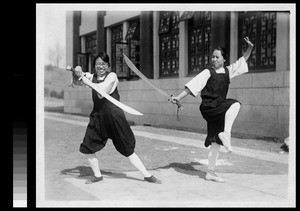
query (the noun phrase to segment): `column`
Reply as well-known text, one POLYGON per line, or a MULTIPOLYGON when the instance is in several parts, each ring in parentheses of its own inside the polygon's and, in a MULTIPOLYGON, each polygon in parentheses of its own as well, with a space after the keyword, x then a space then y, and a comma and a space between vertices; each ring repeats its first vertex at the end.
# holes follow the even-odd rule
POLYGON ((237 60, 238 58, 238 13, 236 12, 231 12, 230 17, 230 52, 229 57, 230 61, 229 62, 230 64, 237 60))
POLYGON ((112 43, 111 38, 112 35, 111 28, 107 28, 106 35, 106 51, 109 56, 109 57, 111 61, 112 55, 112 50, 111 41, 112 43))
POLYGON ((153 79, 153 12, 151 11, 143 11, 141 12, 140 21, 140 69, 143 74, 149 79, 153 79))
POLYGON ((227 49, 229 56, 230 54, 230 12, 212 12, 211 27, 211 52, 215 47, 219 46, 224 47, 227 49))
POLYGON ((179 24, 179 78, 183 78, 187 76, 188 74, 188 21, 180 21, 179 24))
POLYGON ((73 49, 73 67, 77 66, 77 53, 80 53, 81 49, 80 48, 80 33, 79 29, 81 22, 81 12, 79 11, 74 11, 73 16, 73 49))
POLYGON ((289 49, 290 44, 290 40, 289 39, 290 35, 289 31, 290 29, 289 24, 290 26, 290 13, 288 12, 277 12, 277 17, 276 36, 277 34, 276 41, 276 71, 283 71, 290 70, 290 65, 289 67, 290 61, 290 47, 289 49))
POLYGON ((105 11, 98 11, 97 14, 97 31, 96 35, 97 43, 97 52, 102 51, 106 51, 106 35, 104 25, 104 17, 106 13, 105 11))
POLYGON ((159 37, 158 33, 159 27, 159 11, 154 11, 153 14, 153 79, 158 79, 159 77, 159 55, 160 57, 159 50, 159 37))

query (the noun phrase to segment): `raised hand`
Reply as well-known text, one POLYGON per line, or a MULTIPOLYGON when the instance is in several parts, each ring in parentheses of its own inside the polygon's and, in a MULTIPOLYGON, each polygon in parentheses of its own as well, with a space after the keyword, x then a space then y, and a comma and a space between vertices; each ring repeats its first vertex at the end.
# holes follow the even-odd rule
POLYGON ((246 51, 243 56, 245 59, 245 61, 247 61, 252 51, 254 46, 251 42, 248 37, 245 37, 244 40, 248 43, 248 47, 246 51))
POLYGON ((251 42, 248 37, 245 37, 244 39, 248 44, 249 46, 254 47, 254 46, 251 42))

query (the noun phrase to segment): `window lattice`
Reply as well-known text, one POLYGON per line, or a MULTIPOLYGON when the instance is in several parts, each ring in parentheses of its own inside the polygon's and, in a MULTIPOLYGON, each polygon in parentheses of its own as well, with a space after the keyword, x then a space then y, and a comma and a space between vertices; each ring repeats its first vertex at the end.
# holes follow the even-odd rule
POLYGON ((85 51, 92 54, 97 54, 96 49, 97 51, 96 47, 97 43, 95 42, 97 41, 96 37, 96 33, 92 33, 94 34, 87 35, 85 38, 86 46, 84 47, 86 47, 85 51))
POLYGON ((113 72, 117 71, 116 70, 116 43, 118 42, 122 42, 123 38, 123 25, 119 25, 115 27, 111 28, 112 36, 111 42, 112 50, 111 67, 113 72))
POLYGON ((196 74, 209 67, 210 63, 210 55, 211 33, 211 12, 195 12, 192 19, 190 19, 189 24, 189 74, 194 75, 192 74, 196 74))
MULTIPOLYGON (((129 27, 127 33, 125 37, 125 39, 129 45, 129 55, 128 55, 134 65, 139 69, 140 69, 140 19, 135 19, 137 20, 134 20, 129 23, 129 27)), ((133 77, 138 77, 131 69, 130 72, 130 76, 133 77)))
POLYGON ((160 77, 178 76, 179 64, 179 30, 178 26, 179 16, 179 12, 176 12, 172 11, 172 12, 168 11, 169 12, 161 12, 160 15, 160 31, 159 29, 160 36, 160 77))
POLYGON ((248 60, 249 71, 255 72, 260 71, 274 71, 276 64, 276 12, 239 12, 239 31, 238 29, 239 36, 239 55, 242 55, 247 49, 248 45, 243 39, 247 36, 254 45, 252 52, 248 60))
POLYGON ((164 12, 160 12, 160 16, 159 29, 159 34, 169 32, 170 26, 171 13, 173 12, 170 11, 166 11, 164 12))
POLYGON ((139 19, 132 21, 129 23, 129 27, 127 33, 125 37, 125 41, 126 40, 132 39, 139 40, 139 31, 140 33, 139 26, 139 19))

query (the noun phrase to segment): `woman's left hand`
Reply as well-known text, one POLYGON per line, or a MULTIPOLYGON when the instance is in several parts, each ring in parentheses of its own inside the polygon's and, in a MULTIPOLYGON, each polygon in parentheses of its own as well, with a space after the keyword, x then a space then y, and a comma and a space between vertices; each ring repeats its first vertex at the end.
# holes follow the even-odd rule
POLYGON ((244 39, 248 44, 249 46, 254 47, 254 46, 251 42, 248 37, 245 37, 244 39))

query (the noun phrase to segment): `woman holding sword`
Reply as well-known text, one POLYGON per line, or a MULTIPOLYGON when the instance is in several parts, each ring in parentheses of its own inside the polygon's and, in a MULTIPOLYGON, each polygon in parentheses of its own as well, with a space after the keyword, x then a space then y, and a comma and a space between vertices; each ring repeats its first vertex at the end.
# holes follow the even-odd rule
POLYGON ((243 56, 239 58, 236 62, 228 66, 224 66, 225 62, 229 59, 225 49, 221 47, 218 47, 214 49, 211 59, 212 67, 204 70, 197 75, 186 84, 185 83, 185 88, 177 97, 171 97, 171 102, 176 103, 188 95, 195 97, 197 97, 200 93, 202 100, 200 107, 200 111, 203 117, 207 122, 207 136, 205 140, 205 147, 211 146, 208 156, 208 171, 206 175, 206 179, 218 182, 225 182, 222 178, 217 176, 215 172, 215 167, 221 145, 222 145, 230 152, 232 152, 231 141, 231 131, 232 125, 240 109, 240 102, 234 99, 225 99, 228 91, 230 80, 231 79, 237 76, 248 72, 248 68, 247 61, 251 53, 254 46, 250 41, 248 37, 244 38, 248 45, 248 47, 243 56))
MULTIPOLYGON (((131 163, 143 174, 145 181, 153 183, 161 183, 161 181, 149 173, 137 155, 134 150, 136 141, 133 133, 127 121, 123 110, 102 96, 93 89, 92 91, 93 107, 83 141, 80 146, 79 151, 87 156, 88 162, 94 173, 94 176, 85 183, 89 184, 103 180, 100 170, 98 160, 95 153, 103 149, 106 144, 108 139, 111 139, 115 147, 119 153, 128 158, 131 163)), ((82 85, 84 84, 79 78, 83 76, 94 83, 112 97, 118 100, 120 98, 117 87, 119 82, 116 73, 107 71, 110 66, 109 57, 104 51, 100 51, 95 58, 94 63, 96 74, 83 73, 80 66, 76 66, 73 77, 78 79, 74 81, 74 85, 82 85)))

